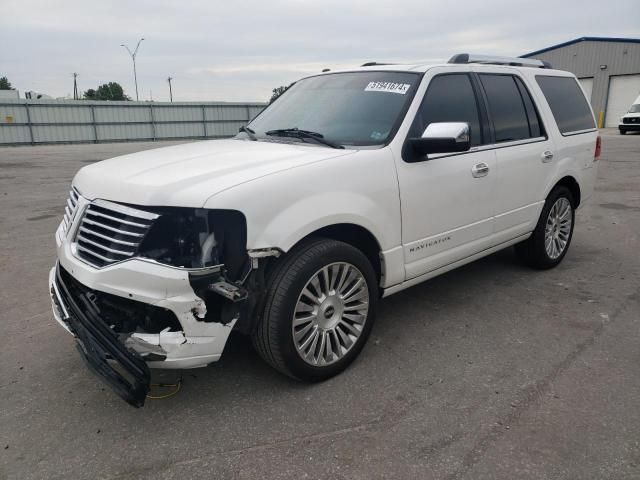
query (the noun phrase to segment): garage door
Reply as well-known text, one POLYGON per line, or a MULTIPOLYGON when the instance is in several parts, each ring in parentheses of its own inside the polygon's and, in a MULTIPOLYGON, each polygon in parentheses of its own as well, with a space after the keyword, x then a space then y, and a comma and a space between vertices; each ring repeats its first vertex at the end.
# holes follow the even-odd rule
POLYGON ((593 77, 589 78, 580 78, 579 81, 585 93, 587 99, 591 104, 591 99, 593 84, 593 77))
POLYGON ((610 76, 608 101, 607 102, 605 127, 616 127, 621 116, 628 111, 633 102, 640 94, 640 75, 625 75, 621 76, 610 76))

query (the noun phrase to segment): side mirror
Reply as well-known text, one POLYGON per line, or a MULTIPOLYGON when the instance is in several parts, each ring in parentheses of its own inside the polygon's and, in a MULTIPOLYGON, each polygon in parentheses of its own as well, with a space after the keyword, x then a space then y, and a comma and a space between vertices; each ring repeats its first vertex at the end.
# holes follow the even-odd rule
POLYGON ((464 122, 444 122, 440 123, 432 123, 428 125, 421 138, 410 138, 409 142, 415 153, 423 155, 439 153, 450 153, 467 151, 471 148, 470 137, 470 128, 468 123, 464 122))

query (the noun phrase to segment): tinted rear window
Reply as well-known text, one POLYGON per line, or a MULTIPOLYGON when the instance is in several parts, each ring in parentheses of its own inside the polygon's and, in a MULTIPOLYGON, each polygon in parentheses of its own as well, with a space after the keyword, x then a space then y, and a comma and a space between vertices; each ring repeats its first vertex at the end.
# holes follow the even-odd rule
POLYGON ((513 76, 509 75, 481 74, 480 79, 488 99, 490 114, 494 127, 496 142, 504 142, 531 138, 528 118, 523 100, 513 76))
POLYGON ((536 79, 542 91, 546 98, 561 133, 566 134, 578 131, 595 129, 595 123, 591 111, 584 95, 577 82, 574 78, 568 77, 536 76, 536 79))
POLYGON ((527 89, 523 83, 522 80, 516 77, 515 79, 522 97, 527 113, 531 137, 535 138, 544 136, 545 135, 541 120, 536 109, 532 99, 527 89))

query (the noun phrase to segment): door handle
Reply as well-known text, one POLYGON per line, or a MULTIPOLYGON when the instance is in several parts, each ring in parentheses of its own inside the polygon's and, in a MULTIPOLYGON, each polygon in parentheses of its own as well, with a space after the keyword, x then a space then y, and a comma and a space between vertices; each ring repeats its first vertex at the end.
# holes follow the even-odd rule
POLYGON ((477 164, 472 167, 471 172, 473 177, 476 178, 487 176, 489 172, 489 167, 486 163, 482 162, 477 164))
POLYGON ((543 152, 541 156, 541 159, 543 163, 547 163, 551 161, 553 158, 553 152, 552 152, 548 150, 544 152, 543 152))

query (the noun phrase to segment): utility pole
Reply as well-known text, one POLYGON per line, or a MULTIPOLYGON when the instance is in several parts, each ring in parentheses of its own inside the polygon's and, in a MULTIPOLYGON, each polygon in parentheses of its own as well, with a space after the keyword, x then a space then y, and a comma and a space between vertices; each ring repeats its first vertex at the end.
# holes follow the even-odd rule
POLYGON ((79 98, 77 84, 77 80, 78 74, 74 72, 73 75, 74 82, 73 95, 74 100, 78 100, 79 98))
POLYGON ((173 101, 172 92, 172 86, 171 84, 172 78, 170 75, 167 79, 169 85, 170 101, 171 102, 173 101))
POLYGON ((135 62, 137 54, 140 44, 144 39, 145 38, 141 38, 138 42, 134 51, 132 53, 128 46, 121 44, 121 46, 125 48, 130 55, 132 59, 133 65, 134 79, 136 94, 136 101, 140 100, 139 99, 138 94, 138 89, 136 69, 136 62, 135 62))

